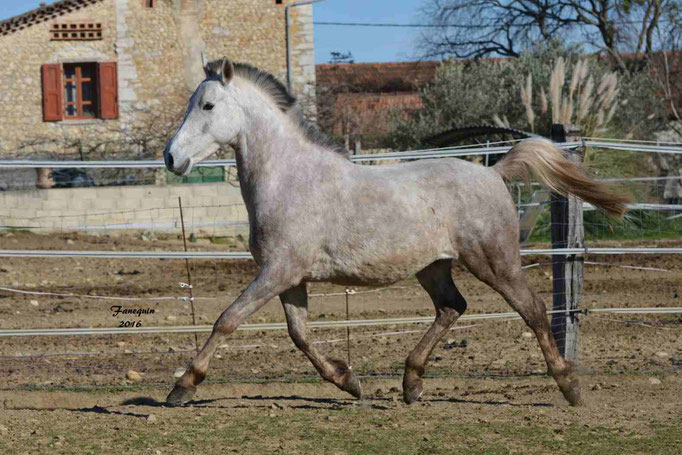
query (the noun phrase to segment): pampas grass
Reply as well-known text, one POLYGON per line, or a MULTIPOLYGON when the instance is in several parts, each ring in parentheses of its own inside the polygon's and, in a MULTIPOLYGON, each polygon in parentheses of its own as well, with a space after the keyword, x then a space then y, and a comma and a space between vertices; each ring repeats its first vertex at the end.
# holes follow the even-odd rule
MULTIPOLYGON (((590 74, 589 63, 587 59, 580 59, 574 65, 567 85, 567 65, 564 57, 558 57, 551 72, 548 97, 543 86, 540 89, 538 102, 541 116, 550 114, 552 123, 572 123, 580 125, 585 136, 592 136, 597 129, 605 127, 612 119, 617 108, 618 87, 619 83, 617 73, 613 72, 605 73, 596 85, 594 76, 590 74)), ((532 77, 529 73, 525 84, 521 89, 521 101, 526 110, 526 118, 532 132, 534 131, 537 119, 533 105, 532 77)))
POLYGON ((511 128, 510 123, 508 119, 505 114, 501 119, 497 114, 493 114, 493 122, 494 122, 496 126, 503 128, 511 128))
POLYGON ((532 75, 529 73, 526 80, 526 85, 521 87, 520 92, 522 103, 525 107, 527 120, 530 126, 531 132, 534 132, 534 126, 535 114, 532 105, 532 75))

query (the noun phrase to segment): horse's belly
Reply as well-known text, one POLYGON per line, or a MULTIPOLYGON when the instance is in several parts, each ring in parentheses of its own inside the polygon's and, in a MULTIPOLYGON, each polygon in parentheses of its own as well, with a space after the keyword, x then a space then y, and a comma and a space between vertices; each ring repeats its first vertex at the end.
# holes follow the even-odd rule
POLYGON ((450 259, 455 257, 454 253, 446 248, 441 249, 429 248, 424 250, 417 249, 393 251, 389 254, 370 254, 365 251, 350 255, 330 256, 320 261, 314 266, 311 281, 326 281, 342 285, 385 285, 394 283, 410 277, 431 263, 439 259, 450 259))
POLYGON ((412 267, 398 266, 387 266, 386 264, 374 265, 368 264, 351 270, 339 270, 332 273, 323 273, 313 277, 312 281, 324 281, 346 286, 360 286, 387 285, 395 283, 405 279, 417 272, 412 267))

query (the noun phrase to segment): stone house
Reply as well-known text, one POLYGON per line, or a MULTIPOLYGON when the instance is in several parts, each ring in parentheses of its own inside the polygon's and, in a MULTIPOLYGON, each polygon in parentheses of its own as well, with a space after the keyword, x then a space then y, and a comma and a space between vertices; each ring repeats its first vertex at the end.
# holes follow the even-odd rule
POLYGON ((397 114, 406 117, 422 107, 421 90, 434 79, 439 61, 415 61, 409 62, 320 64, 316 67, 317 97, 317 113, 322 129, 339 139, 344 139, 348 148, 353 148, 361 143, 363 148, 370 148, 380 143, 382 138, 393 129, 393 116, 397 114))
MULTIPOLYGON (((285 12, 287 0, 61 0, 0 22, 0 49, 4 62, 0 70, 0 152, 5 157, 42 157, 81 151, 89 143, 89 151, 106 149, 107 144, 120 144, 137 131, 139 137, 128 140, 143 148, 149 137, 161 137, 174 127, 185 108, 188 97, 202 79, 201 52, 209 58, 227 57, 263 68, 284 80, 287 72, 285 12)), ((290 24, 292 67, 292 85, 296 93, 314 97, 315 75, 312 34, 312 6, 292 7, 290 24)), ((107 157, 114 159, 117 148, 113 147, 107 157)), ((152 143, 151 147, 160 152, 159 143, 152 143)))

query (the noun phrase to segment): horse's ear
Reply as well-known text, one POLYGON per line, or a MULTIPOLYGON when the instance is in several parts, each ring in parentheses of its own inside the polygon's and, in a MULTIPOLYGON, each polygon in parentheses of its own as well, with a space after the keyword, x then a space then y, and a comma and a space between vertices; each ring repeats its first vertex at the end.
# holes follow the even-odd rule
POLYGON ((221 71, 222 80, 225 85, 229 84, 232 79, 234 75, 234 67, 232 62, 228 58, 224 58, 223 61, 221 71))
POLYGON ((208 76, 209 78, 208 62, 203 51, 201 53, 201 57, 202 67, 207 78, 208 76))

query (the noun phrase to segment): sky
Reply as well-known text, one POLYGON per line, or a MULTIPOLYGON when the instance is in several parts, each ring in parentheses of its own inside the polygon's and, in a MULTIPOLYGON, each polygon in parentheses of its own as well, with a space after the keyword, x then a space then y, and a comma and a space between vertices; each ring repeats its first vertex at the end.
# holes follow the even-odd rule
MULTIPOLYGON (((331 57, 331 52, 350 52, 356 62, 375 62, 417 60, 416 42, 421 30, 408 28, 362 27, 335 26, 315 24, 315 53, 316 63, 328 63, 331 57)), ((419 10, 422 0, 325 0, 314 5, 314 22, 399 23, 403 24, 420 22, 419 10)), ((52 3, 48 0, 0 0, 0 20, 17 15, 38 7, 41 2, 52 3)))
MULTIPOLYGON (((315 37, 315 57, 317 63, 327 63, 332 52, 351 52, 356 62, 375 62, 417 60, 416 43, 421 29, 377 27, 361 27, 331 26, 317 24, 314 29, 315 37)), ((314 22, 397 23, 401 24, 420 23, 419 10, 422 0, 325 0, 314 5, 314 22)))

